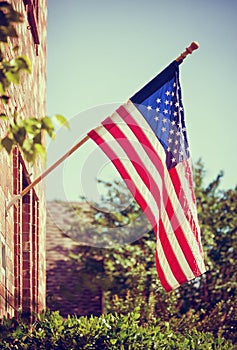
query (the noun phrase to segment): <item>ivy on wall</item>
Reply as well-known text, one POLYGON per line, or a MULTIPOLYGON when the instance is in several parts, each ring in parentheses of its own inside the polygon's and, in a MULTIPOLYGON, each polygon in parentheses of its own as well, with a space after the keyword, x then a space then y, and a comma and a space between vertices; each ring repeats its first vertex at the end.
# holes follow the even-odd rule
MULTIPOLYGON (((46 160, 46 149, 43 140, 43 134, 46 132, 51 139, 55 139, 55 123, 68 127, 69 127, 68 121, 61 115, 55 115, 52 119, 47 116, 42 116, 41 118, 31 117, 24 119, 17 110, 17 108, 12 112, 5 113, 5 111, 0 113, 0 119, 6 121, 7 128, 5 136, 0 141, 0 150, 5 149, 10 154, 14 146, 18 146, 24 156, 26 161, 33 164, 38 156, 41 156, 44 161, 46 160)), ((6 49, 9 45, 9 40, 13 38, 18 38, 20 43, 20 39, 17 34, 16 25, 23 22, 23 18, 22 14, 14 10, 11 4, 5 1, 0 2, 0 98, 3 105, 9 104, 12 96, 8 93, 9 87, 13 84, 20 84, 22 73, 31 74, 32 66, 28 57, 24 55, 19 56, 17 53, 19 46, 15 46, 12 51, 17 55, 9 61, 6 55, 6 49)))

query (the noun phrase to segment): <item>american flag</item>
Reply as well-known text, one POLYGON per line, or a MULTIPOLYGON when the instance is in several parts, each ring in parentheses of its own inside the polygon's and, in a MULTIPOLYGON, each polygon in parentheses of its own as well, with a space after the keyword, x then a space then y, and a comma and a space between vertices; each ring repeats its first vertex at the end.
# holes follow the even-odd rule
POLYGON ((186 131, 179 76, 179 63, 174 61, 164 70, 107 118, 96 128, 88 133, 88 134, 112 161, 134 197, 148 218, 156 235, 157 242, 156 249, 156 264, 159 277, 162 285, 168 291, 172 290, 202 274, 205 270, 196 206, 196 202, 193 188, 191 163, 186 131))

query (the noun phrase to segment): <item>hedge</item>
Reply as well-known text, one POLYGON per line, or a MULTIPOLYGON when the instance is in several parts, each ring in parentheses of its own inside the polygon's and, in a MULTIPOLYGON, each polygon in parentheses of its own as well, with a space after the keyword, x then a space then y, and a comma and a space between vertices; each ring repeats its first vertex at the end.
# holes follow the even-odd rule
POLYGON ((127 350, 138 349, 146 350, 153 349, 176 350, 187 349, 214 350, 218 349, 229 350, 234 349, 232 343, 220 337, 214 337, 212 333, 204 332, 200 332, 195 329, 189 330, 184 334, 172 328, 168 322, 162 323, 158 320, 153 320, 147 324, 140 325, 140 315, 138 309, 125 315, 121 314, 109 314, 98 317, 93 316, 87 317, 78 317, 68 315, 67 319, 63 319, 58 311, 50 313, 49 311, 43 313, 37 317, 33 325, 30 325, 23 322, 18 322, 14 319, 3 319, 0 328, 0 349, 29 349, 33 350, 44 349, 77 349, 100 350, 106 349, 127 350))

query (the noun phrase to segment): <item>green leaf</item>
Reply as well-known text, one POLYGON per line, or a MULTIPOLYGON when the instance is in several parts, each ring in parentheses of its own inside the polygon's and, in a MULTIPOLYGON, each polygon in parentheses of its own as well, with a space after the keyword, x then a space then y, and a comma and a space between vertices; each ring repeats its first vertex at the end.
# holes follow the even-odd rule
POLYGON ((13 6, 8 2, 6 1, 1 1, 0 4, 0 9, 5 18, 5 22, 4 23, 3 18, 1 22, 6 26, 7 24, 14 23, 23 22, 24 19, 22 14, 19 12, 14 10, 13 6))
POLYGON ((6 150, 9 154, 10 154, 14 143, 12 139, 10 139, 7 135, 6 137, 2 139, 1 143, 2 145, 6 150))
POLYGON ((5 74, 9 82, 16 84, 19 84, 20 82, 20 76, 19 71, 10 71, 10 70, 5 73, 5 74))
POLYGON ((36 153, 34 152, 28 152, 25 150, 21 148, 24 155, 25 160, 30 163, 33 164, 35 161, 36 157, 36 153))
POLYGON ((35 145, 34 143, 34 147, 37 153, 42 159, 46 164, 46 151, 45 146, 44 146, 41 144, 36 143, 35 145))
POLYGON ((50 118, 46 116, 47 117, 43 117, 41 120, 42 125, 42 129, 46 130, 49 136, 53 139, 55 138, 54 130, 54 126, 50 118))
POLYGON ((70 129, 70 126, 68 120, 63 116, 59 114, 56 115, 52 118, 56 119, 56 120, 60 126, 63 126, 69 129, 70 129))
POLYGON ((4 31, 7 38, 7 36, 12 37, 16 37, 14 38, 18 37, 17 32, 14 26, 13 25, 10 25, 6 26, 5 30, 1 32, 4 33, 4 31))
POLYGON ((42 140, 41 142, 41 138, 42 134, 41 136, 41 130, 39 133, 35 134, 34 138, 33 139, 34 143, 41 144, 42 140))
POLYGON ((4 95, 6 91, 10 84, 10 83, 8 79, 4 73, 0 70, 0 94, 3 95, 4 95))
POLYGON ((54 129, 53 123, 52 122, 50 118, 46 116, 47 117, 43 117, 41 120, 42 124, 42 128, 46 130, 49 129, 54 129))
POLYGON ((2 93, 3 95, 5 91, 4 87, 4 84, 2 84, 1 73, 0 75, 0 97, 2 100, 2 93))
POLYGON ((8 116, 6 114, 2 113, 0 115, 0 119, 4 120, 8 120, 8 116))
POLYGON ((140 318, 140 313, 134 313, 134 319, 136 320, 140 318))
POLYGON ((26 128, 27 133, 31 134, 35 136, 37 134, 41 131, 41 121, 39 119, 35 118, 29 118, 24 120, 25 130, 26 128))
POLYGON ((15 141, 21 146, 22 146, 27 134, 26 131, 25 127, 20 127, 16 126, 16 131, 15 129, 13 133, 15 141))
POLYGON ((33 72, 32 71, 32 67, 31 62, 28 57, 24 55, 25 56, 19 56, 15 58, 15 59, 11 61, 12 64, 16 66, 18 70, 24 70, 28 72, 29 73, 33 72))
POLYGON ((27 152, 29 153, 33 153, 33 147, 34 145, 33 140, 32 140, 28 138, 26 139, 25 139, 23 144, 22 146, 22 150, 27 152))

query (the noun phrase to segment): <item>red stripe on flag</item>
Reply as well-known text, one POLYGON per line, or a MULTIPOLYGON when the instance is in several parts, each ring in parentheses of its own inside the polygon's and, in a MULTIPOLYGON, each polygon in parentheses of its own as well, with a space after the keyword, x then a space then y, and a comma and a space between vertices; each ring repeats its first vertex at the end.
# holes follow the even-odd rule
POLYGON ((153 155, 156 159, 156 165, 161 175, 162 180, 163 179, 164 171, 164 167, 162 162, 154 149, 149 140, 145 134, 142 130, 142 128, 136 121, 130 113, 126 110, 124 106, 120 106, 117 110, 117 112, 132 131, 139 141, 143 147, 148 149, 152 152, 150 154, 149 152, 149 157, 153 160, 153 155))
MULTIPOLYGON (((102 124, 120 145, 133 165, 141 179, 155 199, 157 204, 158 208, 160 207, 160 191, 158 187, 153 178, 147 170, 141 159, 138 155, 133 146, 128 139, 111 118, 107 118, 102 124)), ((157 217, 156 219, 156 226, 157 224, 157 217)))
POLYGON ((160 241, 161 243, 168 262, 173 273, 173 274, 179 283, 180 284, 181 284, 188 280, 184 273, 176 256, 174 252, 168 237, 162 221, 160 219, 159 226, 159 235, 160 241))
POLYGON ((158 255, 157 248, 155 254, 156 262, 156 266, 158 275, 161 283, 163 287, 164 287, 166 291, 171 291, 173 288, 168 284, 170 283, 168 283, 163 270, 162 269, 160 264, 160 260, 158 255))
POLYGON ((153 228, 157 230, 157 223, 156 219, 153 214, 153 213, 148 204, 136 186, 132 180, 131 176, 130 176, 120 160, 119 160, 117 156, 112 150, 104 139, 94 130, 93 130, 88 133, 89 137, 94 140, 97 144, 111 160, 122 177, 126 183, 129 189, 137 202, 146 215, 148 219, 152 225, 153 228), (134 185, 132 188, 131 183, 133 183, 134 185), (136 191, 134 193, 134 186, 136 191))
MULTIPOLYGON (((197 276, 201 274, 201 273, 196 262, 196 259, 192 251, 183 231, 181 227, 181 225, 178 221, 173 209, 173 208, 169 198, 168 201, 166 208, 168 216, 171 222, 172 227, 175 227, 174 231, 179 244, 189 265, 195 276, 197 276)), ((190 226, 190 221, 189 224, 190 226)))
POLYGON ((142 180, 148 189, 152 194, 156 201, 158 208, 160 208, 160 191, 156 183, 151 175, 146 168, 146 166, 143 162, 134 148, 130 141, 113 121, 111 118, 107 118, 104 124, 104 126, 116 140, 127 155, 142 180))
MULTIPOLYGON (((187 211, 187 198, 185 193, 181 184, 180 178, 176 168, 172 168, 170 171, 170 174, 173 180, 174 187, 176 192, 179 197, 180 202, 185 213, 186 217, 190 223, 191 228, 192 226, 192 231, 197 242, 199 249, 200 253, 203 254, 197 226, 192 214, 191 209, 188 214, 187 211)), ((194 193, 192 196, 192 201, 193 199, 193 197, 194 193)), ((195 196, 194 199, 195 201, 195 196)))

